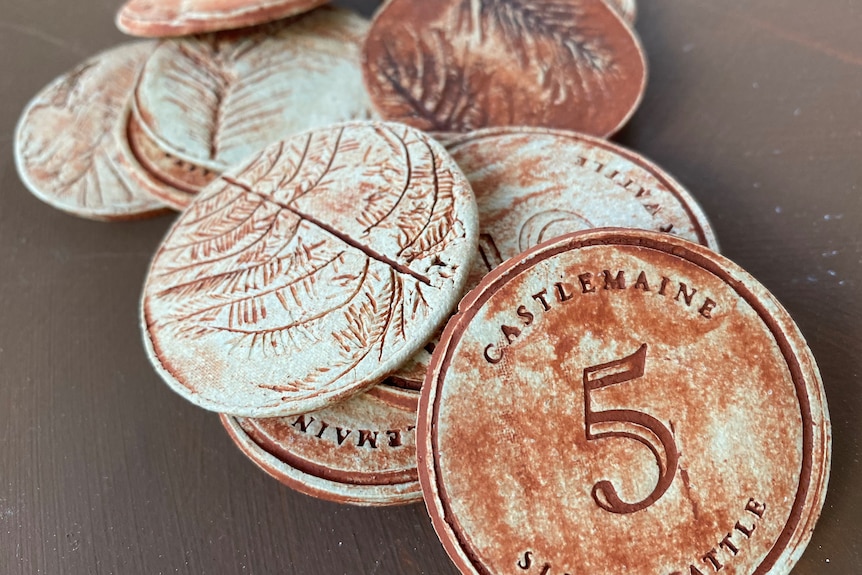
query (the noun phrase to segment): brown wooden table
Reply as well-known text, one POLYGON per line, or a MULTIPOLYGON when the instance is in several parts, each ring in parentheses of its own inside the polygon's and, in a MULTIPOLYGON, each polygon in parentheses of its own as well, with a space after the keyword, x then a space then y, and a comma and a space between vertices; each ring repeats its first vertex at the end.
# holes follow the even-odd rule
MULTIPOLYGON (((122 224, 104 224, 77 219, 49 208, 26 192, 14 169, 11 144, 16 120, 26 101, 53 78, 93 53, 125 40, 113 25, 115 1, 4 0, 0 16, 0 412, 0 573, 105 574, 211 573, 384 574, 454 573, 421 504, 391 509, 346 508, 297 494, 258 471, 231 443, 215 416, 188 404, 161 383, 144 356, 138 325, 138 298, 149 258, 173 218, 122 224)), ((642 107, 616 140, 651 157, 681 180, 700 201, 712 220, 724 252, 768 286, 793 314, 821 366, 835 432, 832 477, 824 513, 795 574, 858 574, 862 566, 862 266, 862 3, 845 0, 730 0, 642 0, 637 25, 648 54, 652 74, 642 107)), ((356 0, 353 4, 369 13, 376 2, 356 0)))

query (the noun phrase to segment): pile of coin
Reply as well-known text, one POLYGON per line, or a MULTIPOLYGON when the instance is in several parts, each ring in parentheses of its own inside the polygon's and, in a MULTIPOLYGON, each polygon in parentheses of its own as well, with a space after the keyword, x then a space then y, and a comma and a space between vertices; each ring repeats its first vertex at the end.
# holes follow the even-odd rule
POLYGON ((25 109, 16 134, 16 160, 21 178, 34 194, 59 209, 91 219, 130 219, 174 209, 181 212, 153 258, 141 301, 143 342, 155 370, 172 389, 200 407, 218 412, 235 443, 265 472, 303 493, 345 503, 388 506, 423 499, 443 545, 462 573, 715 573, 788 573, 805 548, 823 503, 829 471, 831 433, 823 387, 813 358, 791 317, 755 279, 722 256, 704 211, 681 185, 651 161, 606 140, 634 114, 647 82, 645 56, 633 27, 634 2, 603 0, 388 0, 370 21, 317 0, 128 0, 116 20, 124 32, 163 39, 126 44, 98 55, 46 87, 25 109))

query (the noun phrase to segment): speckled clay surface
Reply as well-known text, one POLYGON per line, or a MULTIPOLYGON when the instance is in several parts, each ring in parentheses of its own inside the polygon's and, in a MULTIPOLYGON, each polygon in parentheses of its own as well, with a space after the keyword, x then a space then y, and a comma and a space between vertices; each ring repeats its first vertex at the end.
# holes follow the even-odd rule
POLYGON ((119 220, 139 218, 164 212, 165 206, 152 195, 152 188, 140 185, 131 176, 126 166, 123 117, 139 70, 155 47, 155 43, 140 42, 122 45, 94 56, 70 72, 56 79, 31 100, 22 114, 15 135, 15 159, 20 177, 30 191, 51 206, 81 217, 104 220, 119 220))
POLYGON ((132 145, 138 159, 148 170, 180 192, 175 198, 176 203, 185 203, 224 170, 274 142, 305 130, 354 119, 367 119, 374 116, 362 84, 360 66, 360 46, 368 26, 365 19, 347 10, 322 8, 299 18, 246 29, 172 40, 162 43, 147 62, 136 89, 130 129, 132 145))
POLYGON ((576 130, 599 136, 608 136, 624 125, 640 103, 646 82, 646 60, 637 36, 616 10, 602 0, 581 0, 566 2, 555 0, 439 0, 390 0, 376 13, 364 47, 363 73, 373 104, 383 118, 408 123, 426 131, 463 132, 491 126, 528 125, 576 130))
MULTIPOLYGON (((472 288, 491 270, 504 261, 541 242, 562 234, 596 227, 615 226, 667 232, 718 250, 718 243, 704 212, 690 194, 666 172, 639 154, 603 140, 576 133, 535 128, 514 127, 487 129, 464 135, 444 135, 445 145, 470 181, 477 199, 480 221, 479 250, 468 279, 468 286, 472 288)), ((435 343, 431 342, 394 375, 404 385, 419 390, 435 343)))
POLYGON ((220 412, 249 417, 267 417, 309 412, 331 405, 382 380, 416 350, 446 320, 462 291, 476 243, 476 207, 468 182, 441 145, 420 132, 400 124, 367 122, 346 124, 308 132, 269 147, 246 164, 219 178, 197 197, 172 228, 154 258, 143 293, 143 338, 155 368, 173 389, 197 405, 220 412))
POLYGON ((128 0, 121 8, 116 17, 117 28, 130 35, 146 37, 159 37, 178 36, 238 28, 264 23, 308 11, 324 4, 329 0, 128 0))
POLYGON ((665 234, 607 229, 572 234, 530 250, 496 269, 460 303, 460 312, 447 324, 422 392, 417 430, 420 480, 436 532, 462 573, 568 573, 591 574, 721 573, 787 575, 804 550, 822 508, 829 474, 831 430, 822 383, 812 355, 789 315, 766 289, 738 266, 701 246, 665 234))

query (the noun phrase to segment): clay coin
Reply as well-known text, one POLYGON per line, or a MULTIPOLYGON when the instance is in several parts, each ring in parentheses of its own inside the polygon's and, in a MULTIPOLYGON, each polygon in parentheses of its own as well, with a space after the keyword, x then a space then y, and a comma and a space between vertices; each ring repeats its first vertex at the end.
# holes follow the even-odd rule
POLYGON ((347 10, 323 8, 299 18, 242 30, 164 41, 146 63, 136 89, 129 136, 137 158, 153 175, 181 192, 173 197, 174 202, 183 205, 221 172, 275 141, 309 129, 354 119, 367 119, 374 116, 361 81, 360 45, 368 26, 367 20, 347 10))
POLYGON ((15 141, 15 160, 21 180, 33 194, 53 207, 81 217, 102 220, 123 220, 149 216, 165 211, 163 204, 153 197, 150 190, 137 184, 125 168, 122 118, 139 70, 155 46, 147 41, 122 45, 99 54, 49 84, 26 107, 17 126, 15 141))
POLYGON ((368 393, 363 393, 329 408, 309 414, 288 417, 260 419, 238 418, 222 415, 222 422, 236 444, 256 465, 281 482, 303 493, 336 502, 363 505, 389 505, 413 502, 421 499, 415 455, 415 406, 396 407, 368 393))
POLYGON ((461 302, 459 313, 447 324, 423 390, 417 427, 420 482, 435 527, 447 551, 463 573, 694 574, 787 574, 804 550, 823 504, 829 472, 831 431, 823 387, 812 355, 789 315, 762 285, 736 265, 705 248, 670 235, 634 230, 607 229, 571 234, 537 247, 501 265, 461 302))
MULTIPOLYGON (((605 226, 636 228, 670 233, 718 250, 718 244, 707 218, 692 196, 666 172, 637 153, 597 138, 571 132, 519 127, 486 129, 465 135, 445 137, 446 147, 470 181, 479 208, 480 228, 478 252, 469 275, 468 288, 476 286, 484 275, 506 260, 539 243, 569 232, 605 226)), ((420 351, 395 374, 395 379, 403 386, 420 389, 434 346, 434 341, 420 351)))
POLYGON ((143 292, 144 340, 156 369, 172 388, 201 407, 240 416, 267 417, 306 413, 331 405, 382 380, 431 336, 450 313, 463 288, 476 240, 476 207, 469 183, 442 147, 421 132, 400 124, 360 122, 314 130, 271 146, 239 168, 219 178, 191 203, 170 231, 154 258, 143 292))
POLYGON ((631 25, 635 22, 637 14, 637 9, 636 0, 608 0, 611 6, 618 11, 618 12, 627 23, 631 25))
POLYGON ((646 82, 646 63, 638 38, 617 12, 602 0, 541 1, 466 0, 390 0, 376 14, 364 48, 363 75, 374 105, 383 118, 405 122, 427 131, 463 132, 489 126, 526 125, 571 129, 599 136, 609 136, 625 124, 640 102, 646 82))
POLYGON ((145 0, 128 0, 121 8, 116 17, 116 25, 123 32, 134 36, 151 37, 169 37, 232 29, 261 24, 305 12, 329 2, 326 0, 145 0))

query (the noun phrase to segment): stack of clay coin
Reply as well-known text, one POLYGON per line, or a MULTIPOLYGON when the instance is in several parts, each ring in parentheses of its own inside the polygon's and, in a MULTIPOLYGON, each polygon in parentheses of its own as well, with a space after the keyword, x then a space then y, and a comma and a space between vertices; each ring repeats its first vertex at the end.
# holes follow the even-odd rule
POLYGON ((16 161, 23 181, 35 195, 57 208, 84 217, 100 219, 126 219, 160 213, 168 206, 181 211, 195 194, 223 170, 276 141, 310 128, 375 116, 361 83, 360 50, 368 25, 365 19, 347 10, 324 7, 300 16, 245 29, 168 40, 160 43, 142 42, 122 45, 98 55, 52 83, 34 98, 22 115, 15 138, 16 161))
POLYGON ((422 391, 417 428, 419 476, 432 522, 448 554, 463 574, 592 574, 609 573, 699 575, 718 573, 787 575, 803 552, 822 508, 829 474, 831 431, 824 391, 814 359, 790 316, 767 290, 742 269, 708 249, 671 235, 637 230, 605 229, 570 234, 532 248, 499 266, 460 302, 458 314, 446 325, 422 391))
POLYGON ((384 119, 404 122, 430 132, 464 132, 486 127, 528 125, 574 130, 603 137, 613 134, 627 122, 641 101, 646 81, 646 62, 641 44, 631 25, 635 15, 634 2, 627 0, 537 0, 489 1, 467 0, 388 0, 375 15, 364 48, 363 75, 374 106, 384 119))
MULTIPOLYGON (((479 243, 468 274, 467 286, 473 288, 489 270, 526 249, 563 233, 610 225, 669 232, 716 249, 717 244, 706 217, 688 193, 665 172, 638 155, 600 139, 576 133, 524 127, 488 129, 448 139, 445 146, 473 186, 479 213, 479 243)), ((264 419, 221 417, 224 424, 239 447, 264 470, 297 490, 324 498, 362 504, 394 504, 421 499, 415 460, 415 423, 419 392, 429 364, 431 341, 383 383, 334 407, 306 414, 264 419)))

